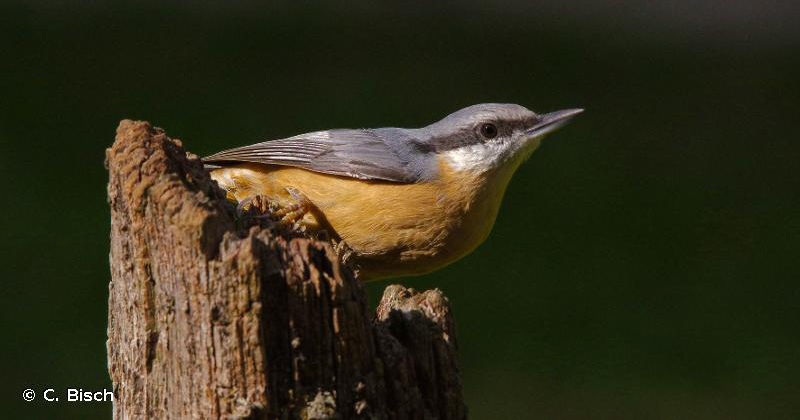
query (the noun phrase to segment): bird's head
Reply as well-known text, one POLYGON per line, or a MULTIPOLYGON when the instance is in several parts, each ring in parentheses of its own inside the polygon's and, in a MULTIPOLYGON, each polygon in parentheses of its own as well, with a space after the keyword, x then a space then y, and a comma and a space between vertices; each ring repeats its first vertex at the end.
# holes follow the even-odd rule
POLYGON ((454 170, 480 173, 503 167, 511 167, 512 171, 523 161, 528 158, 539 145, 541 140, 545 135, 562 126, 573 116, 580 113, 583 109, 570 109, 543 114, 537 114, 522 106, 514 104, 500 104, 490 103, 470 106, 455 112, 435 123, 425 127, 427 145, 438 154, 446 159, 454 170))

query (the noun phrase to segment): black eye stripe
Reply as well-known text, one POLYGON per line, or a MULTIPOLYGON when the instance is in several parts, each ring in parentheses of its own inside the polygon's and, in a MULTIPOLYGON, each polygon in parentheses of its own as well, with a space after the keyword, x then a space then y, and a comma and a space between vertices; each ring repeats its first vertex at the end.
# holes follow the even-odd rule
POLYGON ((497 134, 495 138, 499 137, 510 136, 516 130, 522 130, 530 128, 538 122, 537 117, 528 117, 524 119, 505 121, 497 121, 485 120, 476 125, 462 127, 458 130, 448 135, 441 135, 429 138, 425 142, 425 147, 426 151, 431 151, 440 152, 454 149, 468 145, 482 143, 488 140, 482 135, 480 131, 481 126, 488 123, 494 124, 497 129, 497 134))

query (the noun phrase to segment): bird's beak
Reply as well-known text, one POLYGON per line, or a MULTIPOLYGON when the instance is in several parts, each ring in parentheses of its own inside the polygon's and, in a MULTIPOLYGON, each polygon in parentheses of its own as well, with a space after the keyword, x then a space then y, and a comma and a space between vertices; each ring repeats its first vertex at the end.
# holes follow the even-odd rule
POLYGON ((540 122, 526 132, 527 136, 530 138, 540 137, 562 126, 570 119, 574 116, 584 111, 581 109, 567 109, 539 115, 540 122))

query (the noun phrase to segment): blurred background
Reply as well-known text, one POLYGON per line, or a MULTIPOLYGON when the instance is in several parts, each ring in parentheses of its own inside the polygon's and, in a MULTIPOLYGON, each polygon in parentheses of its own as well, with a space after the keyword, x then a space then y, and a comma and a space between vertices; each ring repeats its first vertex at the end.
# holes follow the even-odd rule
MULTIPOLYGON (((409 7, 396 2, 306 6, 258 5, 246 2, 81 2, 31 0, 0 3, 0 171, 3 181, 0 256, 3 345, 1 351, 3 414, 9 418, 110 418, 110 403, 42 403, 41 389, 109 388, 105 354, 107 307, 109 213, 105 193, 104 149, 111 144, 120 118, 147 119, 198 154, 329 127, 424 126, 462 107, 481 102, 514 102, 541 112, 580 106, 587 111, 548 139, 514 178, 491 238, 471 256, 439 272, 418 278, 392 280, 420 289, 440 287, 450 299, 456 313, 465 396, 473 419, 758 419, 800 418, 800 178, 797 167, 800 160, 800 16, 792 2, 700 1, 678 0, 664 2, 553 0, 542 2, 447 2, 409 7), (25 404, 20 395, 25 388, 37 389, 37 401, 25 404)), ((373 306, 390 281, 367 285, 373 306)))

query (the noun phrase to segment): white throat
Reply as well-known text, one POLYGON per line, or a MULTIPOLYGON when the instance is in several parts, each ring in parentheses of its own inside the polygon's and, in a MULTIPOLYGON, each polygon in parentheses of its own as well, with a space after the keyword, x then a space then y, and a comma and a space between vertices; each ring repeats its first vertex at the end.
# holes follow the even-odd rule
POLYGON ((444 156, 455 171, 467 171, 475 173, 483 173, 505 165, 511 165, 515 168, 529 157, 538 147, 540 143, 540 138, 492 141, 466 146, 444 152, 444 156))

